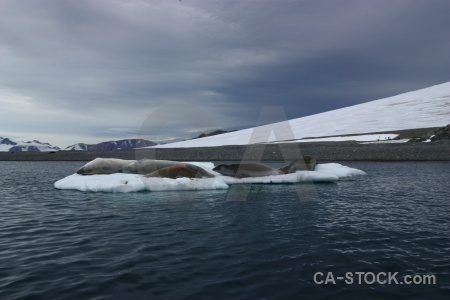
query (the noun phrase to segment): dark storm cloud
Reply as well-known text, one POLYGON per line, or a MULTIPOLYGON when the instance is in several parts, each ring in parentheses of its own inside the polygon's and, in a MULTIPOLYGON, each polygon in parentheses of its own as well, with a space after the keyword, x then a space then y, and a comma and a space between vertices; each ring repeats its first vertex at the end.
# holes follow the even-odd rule
MULTIPOLYGON (((180 1, 71 1, 43 0, 38 1, 1 1, 0 14, 0 92, 11 97, 4 105, 10 112, 3 117, 6 129, 37 130, 95 136, 111 136, 122 133, 133 133, 153 109, 167 103, 180 102, 199 106, 212 115, 220 128, 250 125, 255 122, 262 105, 283 105, 289 119, 377 99, 449 81, 450 26, 448 16, 450 5, 449 1, 180 1), (49 114, 45 120, 31 117, 37 106, 49 114), (13 112, 24 114, 28 119, 18 124, 13 112), (15 106, 12 99, 22 99, 22 107, 15 106), (75 126, 81 119, 84 126, 75 126)), ((177 130, 170 130, 171 138, 177 130)))
POLYGON ((434 1, 430 2, 420 2, 380 1, 369 3, 339 1, 334 8, 329 0, 320 12, 315 21, 305 24, 299 19, 300 27, 292 24, 291 36, 298 36, 288 51, 292 54, 290 58, 273 65, 258 66, 253 72, 258 75, 250 80, 234 81, 229 84, 234 98, 247 99, 254 102, 269 104, 276 101, 288 107, 288 115, 292 118, 301 115, 306 115, 389 96, 443 82, 448 81, 450 73, 449 62, 450 39, 444 38, 450 34, 447 15, 450 10, 448 3, 434 1), (304 55, 303 50, 318 47, 304 55))

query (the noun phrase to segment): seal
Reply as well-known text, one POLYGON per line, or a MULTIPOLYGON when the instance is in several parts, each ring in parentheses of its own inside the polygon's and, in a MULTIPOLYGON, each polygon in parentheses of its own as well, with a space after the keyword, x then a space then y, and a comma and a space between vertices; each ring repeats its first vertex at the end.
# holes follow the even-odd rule
POLYGON ((305 155, 301 158, 297 159, 293 161, 288 165, 279 169, 285 174, 289 174, 294 173, 297 171, 303 171, 307 170, 312 171, 314 170, 317 163, 315 158, 310 156, 305 155))
POLYGON ((260 177, 274 175, 280 175, 285 174, 280 169, 276 169, 259 163, 243 163, 241 164, 223 164, 216 166, 213 170, 225 176, 229 176, 238 178, 253 177, 260 177))
POLYGON ((288 165, 284 167, 278 169, 272 168, 263 164, 257 163, 228 164, 223 164, 216 166, 213 170, 225 176, 229 176, 238 178, 253 177, 259 177, 275 175, 279 175, 295 173, 297 171, 308 170, 313 171, 315 167, 316 163, 316 159, 310 156, 304 156, 300 158, 293 161, 288 165))
POLYGON ((135 160, 126 160, 110 158, 96 158, 80 168, 75 172, 78 174, 83 175, 106 174, 110 174, 115 173, 122 167, 135 162, 135 160))
POLYGON ((175 165, 177 166, 172 166, 160 169, 143 176, 148 178, 155 177, 171 178, 173 179, 185 177, 190 178, 200 178, 203 176, 197 171, 195 171, 186 167, 182 166, 179 166, 175 165))
POLYGON ((142 159, 130 164, 124 166, 117 171, 120 173, 144 174, 149 174, 158 170, 174 166, 178 166, 187 168, 193 171, 199 173, 203 177, 214 177, 214 176, 202 168, 190 163, 178 162, 174 161, 162 160, 142 159))

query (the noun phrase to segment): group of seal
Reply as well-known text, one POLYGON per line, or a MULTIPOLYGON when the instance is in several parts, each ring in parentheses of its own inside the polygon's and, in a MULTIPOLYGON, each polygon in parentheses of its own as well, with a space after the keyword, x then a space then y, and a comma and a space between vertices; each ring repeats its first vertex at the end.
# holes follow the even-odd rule
POLYGON ((165 177, 174 179, 182 177, 195 178, 207 177, 211 178, 215 176, 198 166, 188 163, 163 160, 142 159, 140 160, 128 160, 104 158, 97 158, 78 169, 76 173, 82 175, 107 174, 120 173, 141 174, 146 176, 144 177, 165 177))
MULTIPOLYGON (((97 158, 78 169, 76 173, 82 175, 123 173, 140 174, 147 178, 152 177, 162 177, 175 179, 183 177, 192 178, 211 178, 215 176, 204 169, 200 167, 190 163, 162 160, 147 159, 135 160, 127 160, 107 158, 97 158)), ((290 174, 299 171, 306 170, 313 171, 316 165, 316 159, 309 156, 302 156, 304 157, 293 161, 287 166, 277 169, 258 163, 224 164, 219 165, 212 170, 224 176, 229 176, 238 178, 253 177, 260 177, 274 175, 290 174)))

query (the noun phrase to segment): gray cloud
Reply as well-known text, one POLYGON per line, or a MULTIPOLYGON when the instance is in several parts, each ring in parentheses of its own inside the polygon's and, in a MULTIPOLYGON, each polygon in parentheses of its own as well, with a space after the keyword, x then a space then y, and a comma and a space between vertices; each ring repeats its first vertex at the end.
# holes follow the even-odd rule
MULTIPOLYGON (((448 81, 450 73, 450 35, 448 15, 450 5, 448 1, 272 1, 122 1, 118 0, 88 1, 61 1, 57 0, 23 1, 2 0, 0 15, 0 102, 3 109, 0 113, 1 130, 33 138, 45 135, 57 144, 118 138, 135 133, 152 111, 168 103, 185 103, 202 108, 215 120, 218 128, 250 126, 256 121, 262 105, 283 105, 290 119, 368 101, 448 81)), ((183 136, 184 125, 167 130, 167 138, 183 136)))

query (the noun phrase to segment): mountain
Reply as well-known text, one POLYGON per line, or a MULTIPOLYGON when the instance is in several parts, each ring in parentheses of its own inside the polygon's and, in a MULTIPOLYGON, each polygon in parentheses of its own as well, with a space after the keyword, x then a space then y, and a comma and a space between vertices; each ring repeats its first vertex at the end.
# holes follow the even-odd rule
POLYGON ((156 143, 147 140, 141 139, 125 139, 123 140, 111 141, 95 144, 91 144, 79 143, 74 145, 68 146, 65 150, 71 151, 75 150, 75 151, 98 150, 122 150, 140 148, 152 146, 156 145, 156 143))
MULTIPOLYGON (((142 139, 124 139, 126 140, 121 140, 104 142, 96 144, 89 144, 79 143, 68 147, 64 150, 108 150, 131 149, 153 146, 157 144, 150 141, 142 139)), ((23 152, 27 151, 32 152, 49 152, 62 150, 59 147, 50 145, 49 143, 43 143, 36 140, 25 142, 20 141, 20 142, 12 140, 8 138, 0 137, 0 152, 23 152)))
POLYGON ((20 142, 14 141, 8 138, 4 138, 0 137, 0 152, 27 152, 25 151, 33 152, 46 152, 59 151, 60 149, 59 147, 50 145, 49 143, 43 143, 37 140, 29 141, 25 142, 21 141, 20 142))
MULTIPOLYGON (((266 134, 252 135, 254 128, 246 129, 222 134, 218 136, 214 136, 155 146, 162 148, 195 147, 208 147, 226 145, 247 145, 251 139, 251 143, 282 142, 293 142, 312 141, 305 138, 321 138, 314 141, 324 140, 325 136, 327 141, 344 140, 353 140, 372 141, 394 139, 396 134, 367 134, 421 128, 443 127, 450 123, 450 82, 386 98, 330 111, 300 118, 289 120, 289 125, 293 135, 285 134, 271 134, 269 138, 266 134)), ((273 128, 282 123, 276 123, 255 127, 263 132, 270 133, 273 128)))

